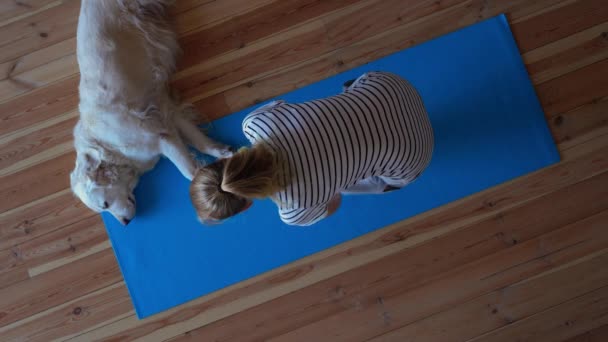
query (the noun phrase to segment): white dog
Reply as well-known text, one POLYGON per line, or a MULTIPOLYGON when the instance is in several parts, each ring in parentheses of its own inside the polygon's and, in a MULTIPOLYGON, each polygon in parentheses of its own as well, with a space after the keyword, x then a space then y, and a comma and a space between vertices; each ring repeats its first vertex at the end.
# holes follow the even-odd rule
POLYGON ((88 207, 97 212, 108 211, 123 224, 127 224, 135 215, 135 203, 133 191, 141 174, 154 166, 162 154, 171 160, 185 177, 192 180, 197 166, 189 153, 184 140, 202 152, 217 157, 231 156, 231 149, 206 137, 190 120, 187 114, 191 111, 188 106, 177 103, 170 94, 168 83, 171 75, 175 69, 175 61, 178 48, 177 41, 166 20, 166 10, 171 1, 165 0, 82 0, 77 35, 77 56, 81 74, 80 87, 80 119, 74 130, 75 144, 77 155, 75 168, 71 174, 71 186, 73 191, 88 207))

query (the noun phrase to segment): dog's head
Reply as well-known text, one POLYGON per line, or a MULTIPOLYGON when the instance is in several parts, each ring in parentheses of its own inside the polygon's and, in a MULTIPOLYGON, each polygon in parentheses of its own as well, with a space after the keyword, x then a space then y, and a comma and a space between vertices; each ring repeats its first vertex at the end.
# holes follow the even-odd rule
POLYGON ((108 211, 118 220, 124 225, 128 224, 135 216, 136 208, 136 203, 133 191, 138 181, 139 175, 136 168, 128 165, 117 165, 102 160, 90 151, 77 151, 76 165, 70 176, 72 192, 88 207, 97 212, 108 211))

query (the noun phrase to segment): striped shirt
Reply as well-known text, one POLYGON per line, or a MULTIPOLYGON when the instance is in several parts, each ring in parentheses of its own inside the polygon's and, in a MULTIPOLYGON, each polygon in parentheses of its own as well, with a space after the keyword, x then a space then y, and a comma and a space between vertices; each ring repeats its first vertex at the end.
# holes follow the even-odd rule
POLYGON ((327 215, 327 205, 335 195, 370 177, 380 177, 387 185, 402 187, 414 180, 426 167, 430 161, 433 149, 433 131, 421 98, 416 90, 405 80, 394 74, 379 72, 371 72, 361 76, 339 95, 307 102, 292 104, 281 101, 275 101, 259 108, 248 115, 243 122, 243 132, 252 144, 263 142, 268 144, 284 162, 284 175, 290 175, 289 180, 285 179, 286 187, 272 197, 277 204, 282 221, 291 225, 309 225, 317 222, 327 215))

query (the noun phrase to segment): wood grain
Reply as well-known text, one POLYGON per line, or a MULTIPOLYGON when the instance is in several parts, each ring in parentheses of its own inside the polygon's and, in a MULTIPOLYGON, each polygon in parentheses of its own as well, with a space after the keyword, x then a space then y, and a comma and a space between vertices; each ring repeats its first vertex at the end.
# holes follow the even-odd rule
POLYGON ((132 315, 132 304, 126 287, 121 283, 112 285, 82 296, 76 299, 31 316, 20 324, 14 324, 0 327, 0 334, 6 340, 21 340, 46 342, 52 340, 76 336, 91 329, 103 327, 89 324, 92 322, 104 322, 111 319, 119 319, 124 316, 117 316, 116 312, 126 312, 132 315))
POLYGON ((174 83, 201 112, 201 121, 218 118, 279 95, 501 13, 508 18, 563 159, 561 163, 377 231, 222 290, 142 321, 137 320, 100 218, 80 204, 69 191, 68 174, 72 167, 71 130, 77 116, 79 77, 74 55, 79 0, 19 0, 0 3, 0 341, 182 340, 249 341, 263 340, 378 341, 439 340, 536 340, 605 341, 607 335, 606 274, 608 187, 608 88, 607 7, 599 0, 181 0, 171 10, 184 52, 174 83))
MULTIPOLYGON (((500 6, 494 5, 492 13, 484 9, 484 3, 472 1, 466 2, 436 2, 422 1, 403 13, 395 13, 394 9, 385 2, 371 2, 349 7, 323 19, 332 46, 345 47, 332 50, 324 54, 301 63, 295 63, 284 68, 276 68, 269 75, 259 75, 223 92, 224 101, 229 104, 216 109, 217 95, 210 101, 206 99, 207 94, 198 94, 192 98, 201 112, 208 106, 213 118, 246 108, 273 97, 366 63, 389 54, 430 39, 506 10, 523 15, 529 11, 530 2, 511 4, 505 2, 500 6), (378 14, 370 17, 370 11, 378 14), (373 19, 381 16, 383 21, 373 19), (382 34, 373 35, 374 31, 382 34)), ((560 51, 547 50, 540 59, 544 63, 560 51)), ((534 31, 529 34, 540 34, 540 31, 534 31)), ((535 20, 533 16, 523 21, 535 20)), ((542 72, 542 68, 530 72, 542 72)), ((542 26, 535 29, 541 30, 542 26)))
POLYGON ((608 285, 608 272, 597 272, 608 260, 608 254, 601 254, 588 260, 577 261, 553 272, 544 273, 525 281, 511 285, 476 298, 468 302, 414 322, 369 340, 375 342, 403 341, 411 338, 422 341, 464 341, 527 319, 532 315, 604 287, 608 285), (443 327, 453 327, 449 331, 443 327), (553 286, 560 283, 559 287, 553 286))
POLYGON ((88 210, 84 206, 68 189, 66 189, 37 199, 24 205, 0 214, 0 250, 4 250, 13 246, 49 233, 55 230, 80 221, 87 218, 94 216, 101 222, 101 218, 88 210))
POLYGON ((179 0, 180 4, 176 8, 177 12, 182 12, 175 15, 176 23, 175 28, 178 34, 183 34, 215 24, 221 23, 243 13, 246 13, 262 6, 277 2, 277 0, 224 0, 220 1, 214 0, 179 0))
POLYGON ((567 302, 539 313, 519 322, 513 324, 506 327, 471 340, 476 342, 481 341, 512 341, 516 339, 520 341, 536 341, 540 339, 544 339, 557 341, 570 338, 586 331, 592 330, 608 323, 608 315, 605 314, 608 310, 608 287, 605 286, 599 289, 573 299, 567 302))
POLYGON ((531 75, 533 81, 538 84, 548 81, 605 59, 608 58, 608 23, 604 23, 581 32, 574 34, 569 37, 530 52, 524 55, 528 70, 531 75))
POLYGON ((37 276, 29 281, 17 283, 4 288, 0 289, 0 306, 2 310, 0 316, 0 326, 4 326, 71 300, 78 298, 91 292, 119 282, 122 278, 118 267, 114 261, 114 253, 108 249, 103 251, 43 274, 37 276))
POLYGON ((32 126, 43 121, 55 119, 60 116, 76 110, 78 99, 78 87, 79 77, 75 76, 49 86, 37 89, 6 103, 0 103, 0 136, 5 137, 17 134, 21 136, 23 131, 30 132, 32 126))
POLYGON ((605 325, 598 328, 584 333, 567 340, 566 342, 600 342, 605 341, 608 337, 608 325, 605 325))
POLYGON ((599 132, 601 128, 608 125, 608 98, 603 98, 554 117, 549 122, 551 128, 556 142, 562 144, 562 146, 568 146, 575 142, 576 138, 590 133, 599 132))
MULTIPOLYGON (((26 274, 40 274, 40 271, 32 272, 32 268, 43 266, 51 260, 55 260, 68 257, 74 260, 92 248, 107 241, 107 236, 104 228, 98 217, 92 216, 88 218, 28 241, 24 243, 12 246, 11 248, 0 252, 0 275, 8 272, 21 274, 25 271, 26 274)), ((11 279, 0 283, 0 288, 3 288, 18 281, 11 279)))
POLYGON ((608 58, 588 66, 540 85, 537 87, 537 92, 547 115, 552 116, 560 114, 585 104, 605 97, 608 92, 608 58))
MULTIPOLYGON (((75 117, 35 131, 29 134, 23 135, 11 140, 8 143, 0 144, 0 175, 4 176, 10 173, 3 171, 18 162, 41 153, 59 144, 73 141, 72 132, 77 120, 75 117)), ((63 152, 66 153, 74 149, 71 147, 63 152)))
POLYGON ((76 0, 65 0, 59 5, 50 8, 18 21, 16 21, 2 27, 0 31, 0 64, 15 59, 39 49, 47 47, 75 36, 77 19, 80 6, 80 1, 76 0))
POLYGON ((7 24, 30 16, 42 10, 56 6, 60 4, 60 1, 54 0, 23 0, 19 1, 4 1, 0 3, 0 27, 7 25, 7 24))
POLYGON ((326 1, 317 0, 307 0, 303 1, 277 1, 236 16, 220 24, 187 35, 180 40, 181 47, 189 53, 184 55, 180 64, 183 69, 198 64, 202 60, 208 59, 234 50, 243 48, 257 41, 276 34, 281 31, 301 24, 312 18, 326 15, 331 12, 358 1, 352 0, 326 1))
POLYGON ((518 46, 523 53, 567 37, 574 32, 582 31, 595 25, 605 22, 605 18, 608 17, 608 9, 603 0, 581 0, 574 1, 566 5, 544 13, 538 16, 533 20, 515 23, 512 27, 512 31, 517 38, 518 46), (534 34, 524 34, 532 31, 537 32, 534 34))
POLYGON ((73 167, 75 153, 70 153, 37 165, 36 167, 26 169, 10 175, 2 177, 3 181, 0 185, 0 197, 7 199, 11 201, 4 200, 0 202, 0 212, 4 212, 26 204, 37 199, 63 190, 69 188, 69 173, 73 167))
MULTIPOLYGON (((74 75, 78 72, 77 64, 75 55, 71 54, 51 61, 47 63, 43 66, 19 73, 10 72, 10 78, 0 81, 0 102, 4 102, 12 98, 28 92, 39 87, 67 78, 74 75)), ((10 67, 16 67, 18 63, 10 67)))

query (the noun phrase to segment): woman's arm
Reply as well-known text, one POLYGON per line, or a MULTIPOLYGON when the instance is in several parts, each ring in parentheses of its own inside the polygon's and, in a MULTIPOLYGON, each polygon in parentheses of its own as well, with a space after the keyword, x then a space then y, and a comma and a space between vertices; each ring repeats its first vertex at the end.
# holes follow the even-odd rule
POLYGON ((282 221, 289 225, 302 226, 309 226, 318 222, 336 212, 340 205, 341 201, 341 194, 337 194, 328 202, 319 204, 312 207, 296 209, 279 209, 279 213, 282 221))

